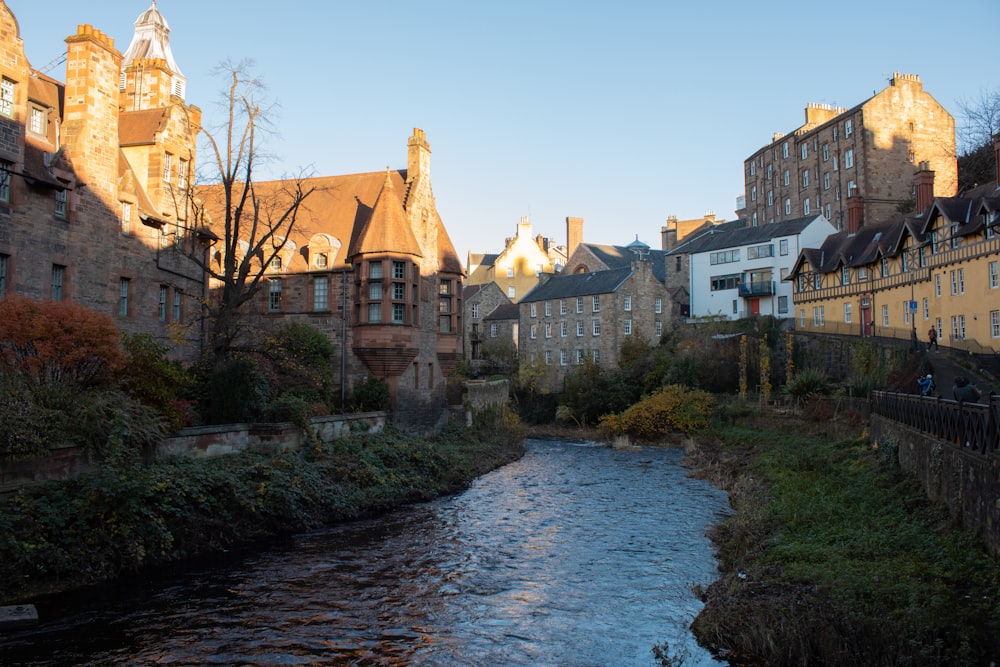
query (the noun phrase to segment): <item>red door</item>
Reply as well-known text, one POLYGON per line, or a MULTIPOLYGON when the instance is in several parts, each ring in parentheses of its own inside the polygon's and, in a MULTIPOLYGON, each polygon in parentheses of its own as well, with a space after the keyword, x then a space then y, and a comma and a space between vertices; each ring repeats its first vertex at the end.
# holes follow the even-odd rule
POLYGON ((760 299, 750 299, 749 302, 750 314, 756 316, 760 314, 760 299))
POLYGON ((867 337, 871 335, 871 312, 870 308, 862 307, 861 310, 862 334, 863 337, 867 337))

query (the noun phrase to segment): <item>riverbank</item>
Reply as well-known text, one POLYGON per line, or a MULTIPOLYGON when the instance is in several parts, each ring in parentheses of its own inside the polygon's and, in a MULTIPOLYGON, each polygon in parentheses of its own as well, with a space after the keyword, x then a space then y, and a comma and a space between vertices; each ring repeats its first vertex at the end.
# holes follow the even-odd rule
POLYGON ((506 421, 469 430, 454 424, 433 438, 417 438, 388 428, 384 433, 346 438, 304 451, 286 451, 268 455, 249 452, 203 461, 180 460, 140 467, 106 469, 71 480, 24 490, 0 505, 0 604, 17 604, 47 594, 104 582, 152 567, 219 552, 274 537, 381 513, 399 506, 461 491, 478 476, 519 458, 523 453, 523 433, 517 424, 506 421))
POLYGON ((1000 654, 1000 589, 997 564, 978 540, 955 525, 943 510, 929 505, 916 483, 869 446, 861 424, 847 420, 809 422, 790 415, 767 415, 701 435, 689 446, 686 461, 693 474, 729 491, 734 516, 711 531, 720 563, 720 578, 700 593, 705 605, 691 627, 701 643, 733 666, 827 664, 899 665, 986 664, 1000 654))

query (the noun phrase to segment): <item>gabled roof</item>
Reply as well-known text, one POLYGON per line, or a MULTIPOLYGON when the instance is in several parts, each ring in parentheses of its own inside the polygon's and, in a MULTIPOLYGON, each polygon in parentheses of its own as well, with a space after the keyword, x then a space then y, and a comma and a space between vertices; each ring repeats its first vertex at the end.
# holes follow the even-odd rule
POLYGON ((132 167, 123 151, 119 150, 117 194, 126 193, 134 195, 136 199, 136 212, 143 224, 160 227, 165 222, 164 217, 156 208, 142 185, 142 181, 136 176, 132 167))
POLYGON ((586 243, 580 244, 596 257, 607 269, 629 267, 637 259, 646 259, 652 262, 653 275, 661 282, 665 282, 665 267, 664 258, 668 252, 661 250, 655 250, 640 241, 636 240, 628 246, 602 245, 586 243))
POLYGON ((521 299, 520 303, 534 302, 555 299, 611 293, 615 292, 632 274, 632 266, 628 266, 586 273, 564 274, 555 275, 538 284, 521 299))
POLYGON ((751 227, 731 225, 727 223, 714 226, 698 236, 686 241, 667 253, 669 255, 701 253, 767 242, 779 237, 792 236, 800 233, 813 222, 823 218, 822 214, 751 227))

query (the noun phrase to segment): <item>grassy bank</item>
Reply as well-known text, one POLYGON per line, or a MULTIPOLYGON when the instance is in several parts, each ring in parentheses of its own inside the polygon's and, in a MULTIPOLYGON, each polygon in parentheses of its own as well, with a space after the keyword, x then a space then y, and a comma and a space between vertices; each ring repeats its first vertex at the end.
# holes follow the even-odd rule
POLYGON ((24 490, 0 506, 0 604, 13 604, 31 596, 106 581, 156 565, 207 554, 258 540, 379 513, 403 504, 425 500, 462 490, 476 477, 519 457, 523 451, 521 432, 517 425, 491 425, 473 429, 451 427, 433 439, 416 438, 391 430, 380 434, 348 438, 301 452, 284 452, 270 455, 247 453, 200 461, 180 460, 146 467, 110 468, 72 480, 24 490))
POLYGON ((1000 568, 976 538, 956 527, 943 510, 930 506, 915 482, 869 447, 858 426, 799 422, 786 416, 749 425, 721 428, 700 440, 688 459, 698 474, 729 490, 735 515, 714 530, 722 573, 719 580, 702 592, 706 605, 692 626, 700 641, 736 665, 986 665, 1000 653, 1000 568))

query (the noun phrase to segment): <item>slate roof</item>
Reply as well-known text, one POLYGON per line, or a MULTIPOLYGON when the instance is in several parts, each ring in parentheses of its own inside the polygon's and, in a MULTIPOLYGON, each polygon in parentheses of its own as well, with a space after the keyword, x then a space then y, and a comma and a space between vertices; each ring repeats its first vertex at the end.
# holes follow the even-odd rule
POLYGON ((504 320, 519 320, 519 308, 518 304, 512 303, 505 303, 499 305, 489 314, 483 319, 489 321, 504 320))
POLYGON ((554 275, 547 280, 537 285, 521 299, 519 303, 525 303, 581 296, 596 295, 615 292, 633 272, 630 264, 629 266, 585 273, 565 274, 554 275))
POLYGON ((791 236, 798 234, 810 224, 823 216, 817 215, 757 226, 738 226, 732 223, 742 223, 742 221, 717 225, 697 237, 684 242, 666 254, 670 255, 701 253, 768 242, 778 237, 791 236))
POLYGON ((628 246, 602 245, 586 243, 582 244, 601 262, 608 268, 618 268, 631 267, 632 262, 638 257, 647 258, 652 264, 652 271, 655 278, 661 282, 666 281, 665 258, 668 252, 661 250, 655 250, 640 241, 634 241, 628 246))

